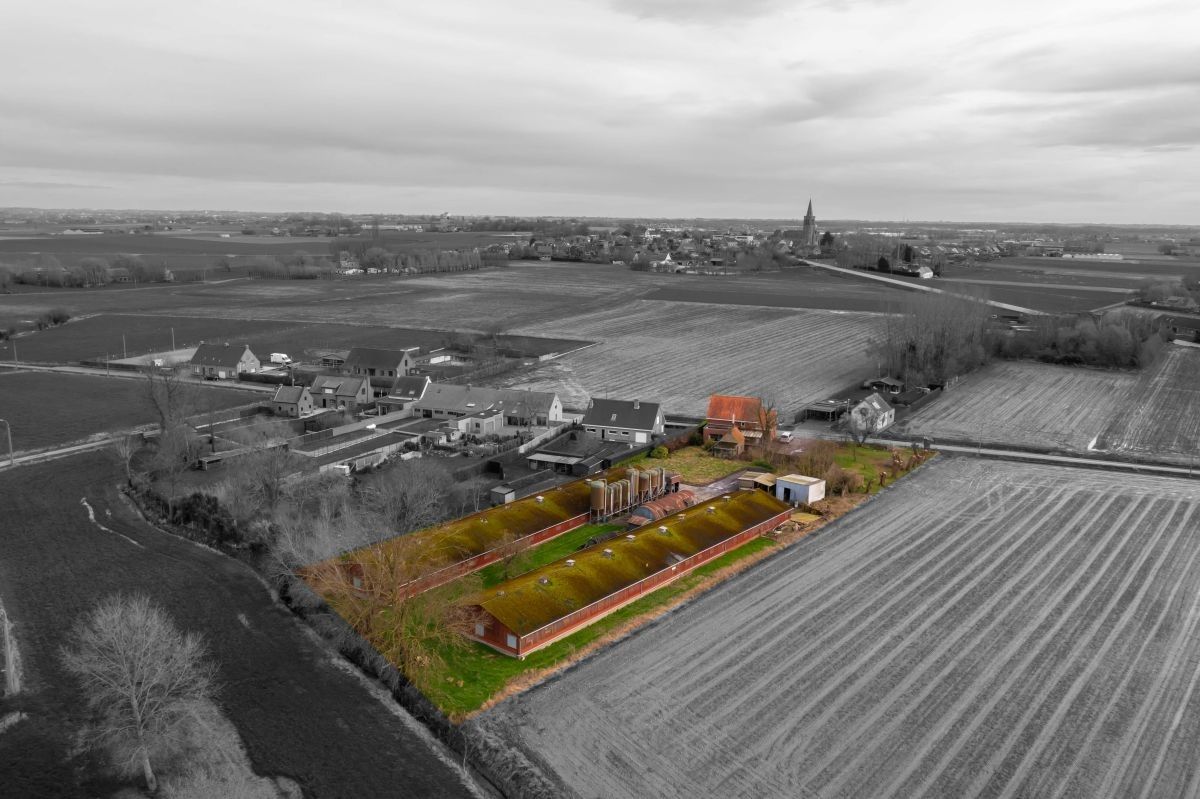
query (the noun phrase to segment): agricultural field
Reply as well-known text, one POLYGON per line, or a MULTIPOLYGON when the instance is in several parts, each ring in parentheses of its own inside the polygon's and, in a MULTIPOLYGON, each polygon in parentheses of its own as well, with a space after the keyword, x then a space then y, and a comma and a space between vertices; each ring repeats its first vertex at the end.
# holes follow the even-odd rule
MULTIPOLYGON (((40 363, 71 363, 91 358, 102 359, 108 354, 118 360, 126 350, 130 355, 171 350, 172 340, 177 348, 194 347, 202 341, 225 341, 236 344, 246 343, 264 361, 271 352, 285 352, 300 360, 306 351, 325 349, 349 349, 356 346, 391 348, 418 346, 427 349, 446 346, 448 333, 437 330, 279 320, 264 321, 129 313, 96 315, 16 339, 21 361, 40 363)), ((535 338, 523 336, 498 336, 501 346, 513 347, 531 357, 553 352, 567 351, 586 345, 586 341, 535 338)))
POLYGON ((1073 452, 1086 451, 1106 429, 1115 415, 1125 413, 1127 398, 1138 383, 1137 373, 1059 366, 1039 363, 1002 361, 994 363, 975 373, 895 426, 895 432, 958 441, 977 442, 1073 452))
POLYGON ((1110 423, 1101 436, 1096 448, 1140 456, 1192 463, 1200 453, 1200 349, 1182 346, 1171 346, 1158 366, 1138 377, 1121 409, 1113 415, 1110 423))
POLYGON ((271 596, 261 578, 238 561, 156 529, 143 522, 116 490, 119 475, 107 453, 93 453, 0 473, 0 598, 13 623, 23 663, 23 693, 0 700, 0 717, 17 710, 29 716, 0 735, 0 771, 4 797, 57 797, 63 799, 117 795, 120 786, 96 782, 94 770, 72 754, 83 704, 57 657, 74 621, 100 598, 119 592, 144 594, 164 608, 182 629, 201 633, 218 668, 218 702, 240 735, 257 774, 285 776, 299 783, 308 799, 340 797, 464 797, 480 795, 450 755, 417 721, 333 654, 271 596))
POLYGON ((1200 486, 1190 481, 941 457, 848 516, 518 698, 505 701, 471 722, 527 752, 564 796, 920 797, 953 796, 1191 797, 1200 789, 1194 754, 1200 740, 1200 564, 1200 486))
MULTIPOLYGON (((71 443, 156 422, 155 412, 147 396, 147 388, 143 379, 94 376, 56 372, 26 371, 0 371, 0 412, 10 424, 14 451, 34 450, 71 443)), ((261 393, 204 385, 196 385, 197 401, 202 410, 236 407, 264 399, 261 393)), ((6 446, 0 438, 0 447, 6 446)))
POLYGON ((783 419, 807 402, 825 397, 874 369, 866 354, 867 340, 875 331, 877 317, 865 314, 645 300, 638 300, 619 306, 581 314, 563 320, 520 328, 518 332, 534 335, 570 335, 602 342, 508 379, 509 384, 539 390, 556 390, 567 407, 584 408, 589 395, 644 399, 661 402, 667 413, 704 416, 710 393, 759 395, 775 403, 783 419))

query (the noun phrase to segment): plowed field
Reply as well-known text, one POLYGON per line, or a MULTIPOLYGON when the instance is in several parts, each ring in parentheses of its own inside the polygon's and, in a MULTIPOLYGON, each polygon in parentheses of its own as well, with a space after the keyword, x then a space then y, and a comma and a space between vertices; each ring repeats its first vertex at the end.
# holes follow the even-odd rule
POLYGON ((1106 449, 1183 462, 1200 455, 1200 349, 1175 345, 1155 370, 1141 377, 1131 391, 1129 402, 1130 412, 1117 413, 1101 437, 1099 446, 1106 449))
POLYGON ((525 749, 561 782, 563 795, 621 797, 1193 797, 1200 791, 1200 593, 1200 486, 1192 482, 941 457, 860 510, 536 689, 498 706, 477 720, 525 749))
POLYGON ((525 388, 557 391, 567 407, 583 408, 591 395, 661 401, 668 413, 704 415, 710 393, 759 395, 773 401, 787 419, 804 403, 825 397, 871 371, 866 354, 867 340, 877 324, 869 314, 642 300, 637 301, 519 330, 530 335, 560 335, 594 340, 602 343, 543 365, 510 381, 525 388))

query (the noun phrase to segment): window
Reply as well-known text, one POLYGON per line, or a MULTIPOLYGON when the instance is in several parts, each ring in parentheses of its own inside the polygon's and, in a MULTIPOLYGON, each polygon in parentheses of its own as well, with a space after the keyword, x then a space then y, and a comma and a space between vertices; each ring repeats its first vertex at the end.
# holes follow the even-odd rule
POLYGON ((485 625, 481 622, 477 622, 475 625, 475 635, 478 637, 483 637, 485 634, 485 625))
POLYGON ((518 641, 517 637, 513 633, 509 633, 506 638, 506 642, 508 647, 514 650, 516 650, 518 646, 518 641))

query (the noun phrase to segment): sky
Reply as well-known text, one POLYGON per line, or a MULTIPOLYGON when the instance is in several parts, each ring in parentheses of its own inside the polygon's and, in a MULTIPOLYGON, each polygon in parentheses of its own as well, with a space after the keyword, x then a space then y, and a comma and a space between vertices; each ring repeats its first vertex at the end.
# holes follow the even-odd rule
POLYGON ((0 43, 0 206, 649 217, 800 218, 810 197, 818 219, 1200 224, 1200 4, 1192 0, 1113 3, 1108 0, 645 0, 407 0, 173 2, 38 0, 5 9, 0 43))

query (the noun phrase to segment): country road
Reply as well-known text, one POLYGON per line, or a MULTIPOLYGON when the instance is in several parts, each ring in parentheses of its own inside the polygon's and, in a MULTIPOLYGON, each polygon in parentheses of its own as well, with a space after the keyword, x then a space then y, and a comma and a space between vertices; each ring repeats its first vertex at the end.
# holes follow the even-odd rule
MULTIPOLYGON (((0 795, 18 797, 75 797, 95 794, 66 764, 72 711, 77 701, 55 655, 72 623, 98 599, 114 592, 141 592, 164 606, 182 628, 203 633, 219 667, 219 702, 240 733, 258 774, 289 777, 304 787, 306 797, 466 797, 474 794, 470 781, 429 732, 388 699, 380 701, 358 673, 330 653, 301 623, 271 598, 267 586, 247 567, 225 556, 160 531, 138 518, 114 489, 118 477, 103 453, 89 453, 0 473, 0 598, 13 624, 23 663, 22 707, 30 717, 0 737, 0 795)), ((11 709, 12 700, 0 701, 0 717, 11 709)))

